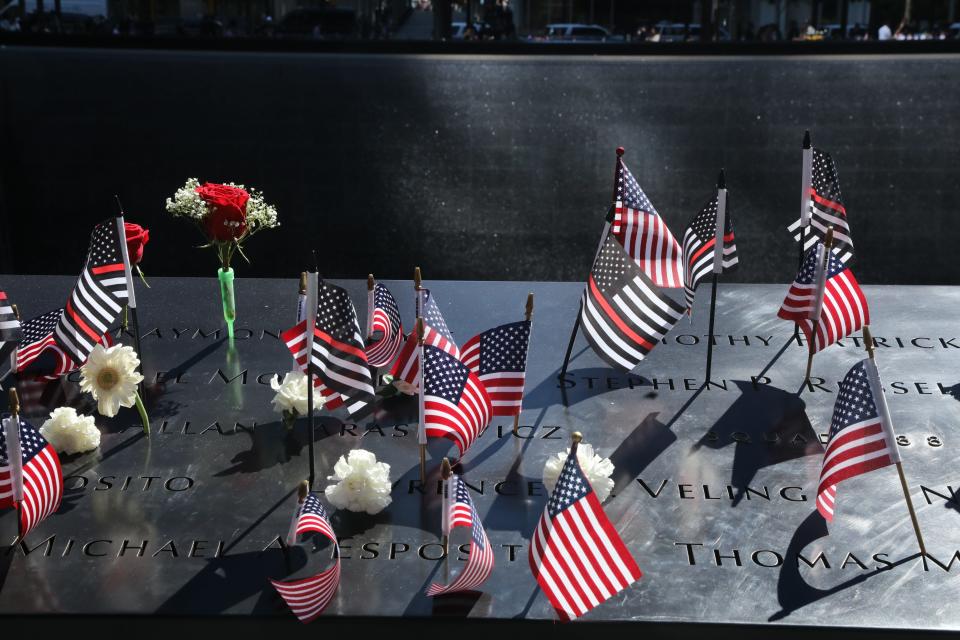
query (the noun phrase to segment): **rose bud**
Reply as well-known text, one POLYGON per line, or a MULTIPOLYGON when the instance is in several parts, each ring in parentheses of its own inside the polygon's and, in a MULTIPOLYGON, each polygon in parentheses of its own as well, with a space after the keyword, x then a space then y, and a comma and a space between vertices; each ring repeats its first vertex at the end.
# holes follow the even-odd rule
POLYGON ((144 246, 149 240, 149 230, 134 223, 125 222, 125 234, 129 260, 131 265, 136 265, 140 263, 143 256, 144 246))
POLYGON ((242 236, 246 228, 246 206, 250 196, 244 189, 221 184, 205 183, 196 188, 197 195, 210 207, 210 212, 204 220, 205 229, 208 236, 211 240, 221 242, 229 242, 242 236))

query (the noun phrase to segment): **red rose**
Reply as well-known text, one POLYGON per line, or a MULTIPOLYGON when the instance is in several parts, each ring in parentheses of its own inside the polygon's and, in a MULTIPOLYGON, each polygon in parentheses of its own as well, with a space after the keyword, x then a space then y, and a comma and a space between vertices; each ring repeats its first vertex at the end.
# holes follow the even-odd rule
POLYGON ((144 246, 149 240, 149 230, 144 228, 137 224, 133 223, 125 223, 125 233, 129 260, 131 265, 135 265, 139 264, 143 256, 144 246))
POLYGON ((210 206, 211 210, 205 220, 206 233, 211 240, 226 242, 239 238, 244 232, 246 228, 246 206, 250 196, 244 189, 221 184, 205 183, 195 190, 204 202, 210 206))

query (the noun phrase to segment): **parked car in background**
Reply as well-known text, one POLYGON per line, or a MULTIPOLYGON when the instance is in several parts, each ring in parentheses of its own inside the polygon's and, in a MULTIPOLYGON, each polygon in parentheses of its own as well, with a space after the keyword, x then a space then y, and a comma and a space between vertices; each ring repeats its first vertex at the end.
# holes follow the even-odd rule
MULTIPOLYGON (((654 26, 653 33, 648 39, 653 42, 691 42, 700 40, 702 27, 697 23, 672 23, 667 21, 663 21, 658 23, 654 26)), ((719 40, 730 40, 730 35, 729 30, 723 26, 718 26, 716 29, 719 40)))
POLYGON ((555 23, 547 25, 545 34, 542 40, 553 42, 605 42, 615 40, 622 40, 622 38, 614 38, 607 29, 601 26, 575 23, 555 23))

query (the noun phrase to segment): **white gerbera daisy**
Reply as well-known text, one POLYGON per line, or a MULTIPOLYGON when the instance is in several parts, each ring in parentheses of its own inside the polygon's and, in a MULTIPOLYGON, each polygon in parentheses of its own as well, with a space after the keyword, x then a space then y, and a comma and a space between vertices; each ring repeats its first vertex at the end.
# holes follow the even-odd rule
POLYGON ((115 345, 106 349, 99 343, 90 355, 87 361, 81 368, 80 389, 89 392, 98 403, 98 412, 105 417, 112 417, 116 415, 120 407, 133 407, 138 400, 137 385, 143 380, 143 376, 137 371, 140 362, 133 348, 125 345, 115 345))
MULTIPOLYGON (((615 468, 609 458, 604 458, 594 452, 592 445, 580 443, 577 449, 577 459, 586 477, 601 503, 609 496, 614 486, 614 481, 610 478, 615 468)), ((543 482, 547 489, 552 493, 563 467, 569 455, 570 450, 568 447, 565 452, 559 452, 555 455, 548 458, 543 471, 543 482)))

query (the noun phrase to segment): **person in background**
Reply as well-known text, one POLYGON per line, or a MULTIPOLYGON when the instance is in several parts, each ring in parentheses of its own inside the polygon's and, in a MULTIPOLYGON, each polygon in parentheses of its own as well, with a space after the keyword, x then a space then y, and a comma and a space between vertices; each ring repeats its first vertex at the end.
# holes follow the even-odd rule
POLYGON ((889 25, 885 22, 878 28, 877 39, 881 41, 888 40, 892 39, 892 31, 889 25))

